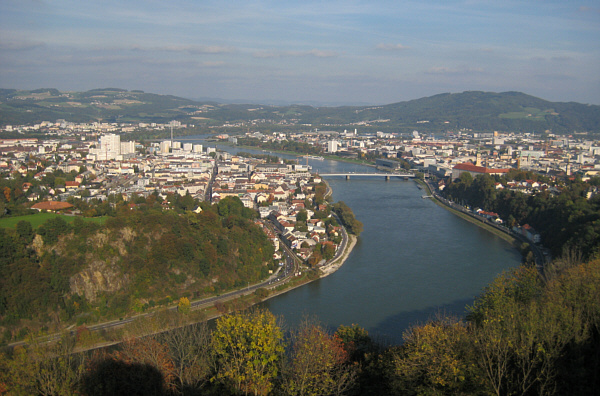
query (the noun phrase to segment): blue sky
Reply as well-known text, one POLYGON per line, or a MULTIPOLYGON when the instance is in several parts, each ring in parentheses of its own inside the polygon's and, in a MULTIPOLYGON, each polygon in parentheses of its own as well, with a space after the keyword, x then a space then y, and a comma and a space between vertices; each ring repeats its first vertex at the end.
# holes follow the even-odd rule
POLYGON ((65 91, 112 87, 175 95, 191 98, 210 97, 234 100, 380 104, 398 102, 446 92, 476 90, 500 92, 519 91, 550 100, 600 104, 600 1, 455 0, 391 1, 276 1, 136 0, 104 1, 0 0, 0 87, 28 89, 50 87, 65 91))

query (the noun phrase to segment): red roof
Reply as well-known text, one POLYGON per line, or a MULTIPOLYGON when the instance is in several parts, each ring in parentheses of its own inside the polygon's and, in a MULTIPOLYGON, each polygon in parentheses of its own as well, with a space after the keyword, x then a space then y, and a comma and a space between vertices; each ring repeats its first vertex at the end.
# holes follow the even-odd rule
POLYGON ((496 169, 488 168, 480 166, 477 166, 470 163, 462 163, 454 166, 453 170, 454 169, 485 174, 483 173, 491 174, 504 173, 508 173, 509 169, 496 169))
POLYGON ((55 201, 47 201, 43 202, 37 203, 32 206, 32 209, 43 210, 51 210, 53 211, 67 209, 73 207, 73 205, 67 202, 55 201))

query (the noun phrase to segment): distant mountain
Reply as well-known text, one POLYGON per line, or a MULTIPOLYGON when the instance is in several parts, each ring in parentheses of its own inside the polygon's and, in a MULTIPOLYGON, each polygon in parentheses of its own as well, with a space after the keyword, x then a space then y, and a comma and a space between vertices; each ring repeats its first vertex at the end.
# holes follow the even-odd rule
POLYGON ((391 132, 408 132, 415 129, 424 132, 436 132, 461 129, 471 129, 477 131, 507 131, 540 133, 549 130, 555 133, 600 132, 600 106, 576 103, 551 102, 518 92, 497 93, 474 91, 459 93, 446 93, 414 100, 379 106, 316 107, 311 105, 223 104, 216 100, 196 101, 169 95, 158 95, 135 90, 131 91, 115 88, 96 89, 85 92, 61 92, 55 89, 45 88, 28 91, 11 89, 0 89, 0 125, 30 124, 61 119, 74 122, 130 122, 163 123, 173 120, 200 125, 216 125, 262 119, 265 123, 278 123, 284 119, 289 124, 308 124, 321 129, 335 129, 352 124, 360 125, 361 130, 379 130, 391 132))
POLYGON ((272 99, 263 100, 255 99, 228 99, 209 97, 200 97, 196 98, 189 98, 189 99, 200 102, 215 102, 221 104, 243 104, 266 105, 281 106, 304 105, 315 107, 330 107, 353 106, 373 106, 374 104, 366 102, 333 102, 311 101, 292 101, 272 99))

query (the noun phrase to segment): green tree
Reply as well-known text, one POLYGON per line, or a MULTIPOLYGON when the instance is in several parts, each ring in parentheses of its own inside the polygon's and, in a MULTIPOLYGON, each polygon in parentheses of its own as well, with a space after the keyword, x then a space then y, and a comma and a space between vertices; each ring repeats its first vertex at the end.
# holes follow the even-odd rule
POLYGON ((37 229, 37 233, 43 237, 44 243, 53 244, 57 242, 59 236, 64 235, 68 232, 70 228, 66 221, 62 217, 58 216, 48 220, 37 229))
POLYGON ((547 292, 538 276, 536 269, 521 267, 497 278, 476 301, 468 317, 474 323, 473 336, 476 348, 478 365, 482 370, 492 392, 498 395, 505 394, 549 394, 556 386, 557 367, 555 362, 562 354, 567 343, 580 341, 586 328, 581 311, 570 309, 566 302, 559 303, 547 300, 547 292))
POLYGON ((348 230, 348 232, 358 236, 362 232, 363 228, 363 224, 355 218, 354 214, 350 208, 342 201, 334 204, 332 207, 333 210, 339 217, 342 223, 348 230))
POLYGON ((305 223, 308 219, 308 215, 306 210, 304 209, 303 209, 299 211, 296 216, 296 221, 299 222, 303 222, 305 223))
POLYGON ((257 310, 250 312, 243 312, 224 316, 218 319, 213 333, 211 345, 216 358, 217 369, 215 379, 221 382, 233 392, 239 394, 267 395, 273 387, 273 382, 278 374, 278 364, 284 351, 282 340, 283 336, 274 316, 266 310, 257 310))
POLYGON ((17 233, 25 242, 27 244, 31 243, 35 235, 31 223, 27 221, 22 220, 17 223, 16 227, 17 233))

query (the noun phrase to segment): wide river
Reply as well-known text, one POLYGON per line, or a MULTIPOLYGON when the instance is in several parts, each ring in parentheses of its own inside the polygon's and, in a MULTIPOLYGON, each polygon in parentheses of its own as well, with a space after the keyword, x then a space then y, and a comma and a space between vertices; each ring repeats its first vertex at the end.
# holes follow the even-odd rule
MULTIPOLYGON (((520 254, 504 240, 454 215, 427 199, 423 199, 424 192, 418 188, 416 182, 393 179, 355 177, 350 179, 332 177, 327 180, 332 188, 334 201, 345 201, 365 227, 353 251, 342 267, 331 275, 266 301, 263 305, 277 315, 283 316, 286 324, 293 327, 305 316, 315 316, 325 325, 333 329, 341 325, 358 324, 374 335, 395 343, 401 343, 403 332, 412 325, 425 322, 440 313, 463 317, 467 306, 499 274, 508 269, 520 265, 520 254)), ((309 163, 315 172, 325 173, 344 172, 373 172, 374 168, 335 161, 310 159, 309 163)), ((234 153, 240 151, 253 152, 257 151, 219 146, 219 148, 234 153)), ((279 155, 286 158, 295 157, 279 155)))

